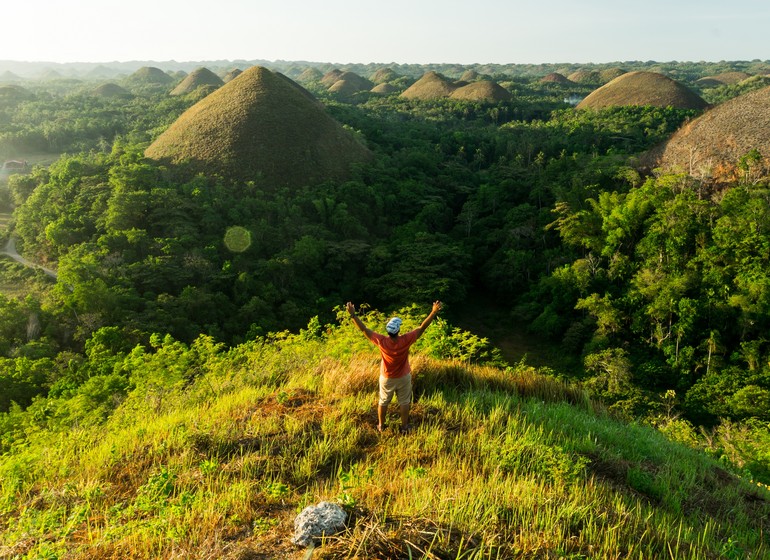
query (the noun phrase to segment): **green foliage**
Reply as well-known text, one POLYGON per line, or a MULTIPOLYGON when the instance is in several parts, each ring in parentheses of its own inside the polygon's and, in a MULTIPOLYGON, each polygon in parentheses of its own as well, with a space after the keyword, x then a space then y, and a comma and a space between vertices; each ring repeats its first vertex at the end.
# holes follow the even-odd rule
MULTIPOLYGON (((226 349, 205 337, 188 346, 164 336, 153 336, 147 348, 124 355, 124 367, 146 381, 130 385, 115 411, 93 427, 53 424, 26 431, 26 440, 0 457, 0 507, 7 522, 2 529, 2 542, 18 543, 27 555, 75 549, 93 555, 117 548, 136 558, 170 558, 182 548, 191 556, 221 556, 234 541, 217 538, 227 534, 244 546, 271 552, 303 505, 336 498, 352 510, 351 526, 322 549, 325 554, 396 549, 407 540, 434 554, 468 555, 483 548, 505 557, 573 544, 597 557, 613 557, 633 548, 648 557, 664 556, 669 548, 716 556, 731 550, 762 556, 767 550, 762 538, 769 506, 763 489, 726 471, 730 464, 673 443, 651 427, 623 423, 584 404, 576 407, 545 391, 529 397, 521 390, 469 386, 451 377, 413 404, 416 429, 411 435, 377 434, 371 418, 372 394, 327 390, 322 379, 351 374, 352 361, 333 357, 352 325, 326 326, 321 337, 284 334, 226 349), (166 371, 170 378, 161 404, 158 390, 166 371), (90 531, 87 543, 79 540, 84 531, 90 531)), ((471 378, 489 376, 501 383, 514 373, 451 361, 433 364, 471 378)), ((750 439, 726 430, 719 440, 723 453, 734 453, 750 439)), ((117 341, 105 330, 89 345, 92 359, 105 359, 98 351, 117 341)), ((530 370, 525 381, 546 388, 549 379, 530 370)), ((61 399, 46 403, 51 412, 67 404, 61 399)), ((40 409, 14 415, 39 416, 40 409)), ((760 445, 753 452, 762 461, 760 445)))
MULTIPOLYGON (((162 167, 143 158, 146 147, 196 99, 167 96, 168 87, 126 83, 136 96, 123 99, 99 98, 67 85, 38 85, 37 95, 0 107, 0 152, 10 157, 29 152, 44 152, 29 174, 12 176, 0 203, 17 208, 4 225, 25 257, 58 271, 58 284, 3 258, 0 270, 0 340, 0 408, 6 415, 3 449, 44 425, 98 425, 135 390, 146 388, 159 411, 172 404, 184 386, 206 373, 199 356, 249 341, 260 344, 286 337, 267 333, 299 332, 308 345, 325 343, 334 357, 372 348, 361 338, 329 328, 341 301, 365 301, 403 315, 413 329, 427 310, 402 306, 441 299, 462 314, 462 303, 479 293, 496 302, 495 337, 525 330, 584 368, 576 374, 619 415, 659 415, 662 394, 670 390, 681 396, 668 417, 681 413, 695 426, 768 419, 770 305, 768 199, 760 152, 752 150, 737 159, 737 184, 717 187, 684 175, 645 175, 636 158, 671 134, 696 113, 668 108, 620 107, 598 111, 574 111, 564 99, 585 96, 594 86, 540 84, 535 69, 497 67, 497 77, 514 96, 510 102, 490 104, 452 100, 421 102, 363 94, 346 103, 319 92, 330 114, 365 141, 376 157, 349 180, 280 189, 208 174, 189 177, 182 166, 162 167), (229 243, 233 230, 241 233, 241 245, 229 243)), ((504 363, 488 339, 446 324, 442 317, 423 337, 420 351, 466 363, 504 363)), ((652 67, 691 83, 704 74, 735 70, 723 64, 666 63, 652 67)), ((712 100, 723 99, 762 85, 756 80, 703 92, 712 100)), ((253 377, 277 387, 289 371, 279 368, 253 377)), ((687 425, 669 425, 673 437, 690 441, 687 425)), ((385 322, 381 313, 365 318, 374 329, 385 322)), ((416 68, 403 68, 416 75, 398 78, 405 87, 418 74, 416 68)), ((739 63, 740 70, 759 73, 757 64, 739 63)), ((310 459, 298 470, 316 468, 323 460, 310 459)), ((634 63, 634 69, 651 69, 650 63, 634 63)))
POLYGON ((704 90, 702 96, 709 104, 714 105, 721 103, 738 96, 755 90, 764 88, 770 85, 770 79, 766 76, 757 75, 734 84, 726 84, 704 90))
POLYGON ((344 507, 349 508, 355 507, 359 499, 356 495, 360 496, 366 489, 373 477, 375 472, 373 466, 363 469, 359 464, 353 464, 347 471, 340 469, 337 474, 340 494, 336 497, 344 507))
POLYGON ((453 326, 439 316, 418 342, 418 348, 437 358, 457 360, 465 362, 490 364, 502 366, 505 362, 499 350, 492 345, 488 339, 453 326))

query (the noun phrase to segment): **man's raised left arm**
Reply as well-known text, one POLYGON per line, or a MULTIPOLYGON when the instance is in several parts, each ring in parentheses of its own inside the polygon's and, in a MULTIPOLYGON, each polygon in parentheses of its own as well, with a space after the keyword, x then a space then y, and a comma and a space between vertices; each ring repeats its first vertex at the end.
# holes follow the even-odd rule
POLYGON ((360 330, 368 337, 372 332, 362 321, 358 316, 356 312, 355 305, 351 302, 346 303, 346 309, 351 317, 354 323, 357 327, 360 330))

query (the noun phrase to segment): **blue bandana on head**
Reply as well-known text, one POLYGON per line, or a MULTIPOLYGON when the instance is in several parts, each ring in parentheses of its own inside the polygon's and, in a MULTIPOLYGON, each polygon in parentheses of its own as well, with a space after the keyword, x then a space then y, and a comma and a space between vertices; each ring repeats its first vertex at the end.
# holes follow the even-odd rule
POLYGON ((402 323, 401 319, 397 317, 392 317, 388 322, 386 326, 386 331, 391 335, 396 335, 399 331, 402 323))

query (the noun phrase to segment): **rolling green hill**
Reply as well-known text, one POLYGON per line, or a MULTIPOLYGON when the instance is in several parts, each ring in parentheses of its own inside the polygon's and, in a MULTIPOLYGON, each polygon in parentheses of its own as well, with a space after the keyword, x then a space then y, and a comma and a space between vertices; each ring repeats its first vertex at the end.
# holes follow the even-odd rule
MULTIPOLYGON (((506 368, 477 364, 484 341, 438 320, 420 341, 413 363, 416 393, 413 417, 416 429, 408 436, 397 435, 397 414, 382 437, 374 430, 377 353, 341 315, 342 325, 322 327, 315 321, 297 335, 277 334, 228 349, 203 336, 190 346, 159 336, 127 353, 112 353, 108 344, 92 344, 88 357, 102 372, 76 390, 58 386, 47 399, 8 416, 0 468, 0 558, 238 558, 308 558, 307 552, 290 544, 293 519, 304 506, 326 500, 340 502, 350 514, 347 531, 324 541, 312 558, 675 558, 767 558, 770 552, 764 540, 770 528, 770 492, 741 478, 705 454, 671 442, 653 428, 616 421, 578 389, 523 364, 506 368)), ((420 320, 417 315, 405 313, 406 329, 420 320)), ((369 313, 367 323, 378 326, 384 317, 369 313)))

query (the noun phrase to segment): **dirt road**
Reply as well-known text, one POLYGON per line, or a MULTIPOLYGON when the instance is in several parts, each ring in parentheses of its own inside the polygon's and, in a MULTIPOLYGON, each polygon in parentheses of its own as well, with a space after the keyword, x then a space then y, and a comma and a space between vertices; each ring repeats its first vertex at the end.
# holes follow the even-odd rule
POLYGON ((28 267, 42 270, 47 275, 55 279, 57 278, 57 272, 31 262, 17 253, 16 248, 15 238, 10 237, 4 249, 0 253, 1 254, 5 254, 9 256, 14 260, 28 267))

